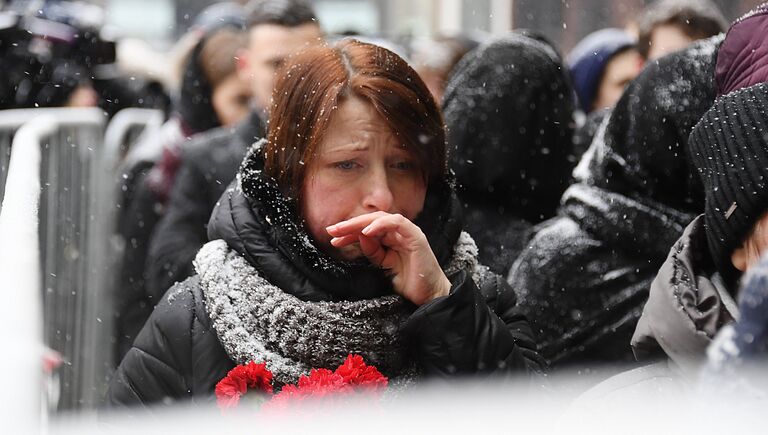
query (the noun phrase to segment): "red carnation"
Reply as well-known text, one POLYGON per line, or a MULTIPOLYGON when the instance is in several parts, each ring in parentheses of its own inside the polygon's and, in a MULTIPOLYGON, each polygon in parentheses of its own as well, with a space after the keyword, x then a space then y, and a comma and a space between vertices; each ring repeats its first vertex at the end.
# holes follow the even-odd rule
POLYGON ((250 361, 244 368, 245 375, 249 388, 256 389, 271 394, 273 393, 272 380, 273 374, 266 368, 266 364, 258 364, 250 361))
POLYGON ((316 397, 322 397, 330 394, 351 392, 351 389, 347 382, 339 375, 330 370, 321 368, 321 369, 311 369, 309 376, 302 375, 298 381, 298 389, 305 395, 310 395, 316 397))
POLYGON ((245 365, 239 365, 228 372, 227 376, 217 383, 215 390, 218 405, 222 409, 227 409, 237 406, 241 397, 250 389, 265 392, 272 395, 273 389, 271 384, 272 378, 272 373, 267 369, 265 364, 259 364, 250 362, 245 365))
POLYGON ((288 384, 283 387, 280 392, 273 396, 272 399, 267 402, 262 406, 261 411, 268 412, 281 411, 287 409, 290 402, 291 403, 299 402, 304 398, 302 393, 294 384, 288 384))
POLYGON ((237 406, 241 395, 245 394, 247 388, 247 384, 243 378, 236 376, 230 376, 229 374, 224 378, 218 382, 215 388, 215 392, 218 406, 222 409, 227 409, 237 406))
POLYGON ((360 355, 355 355, 349 354, 344 363, 337 368, 335 372, 337 375, 341 376, 345 383, 353 386, 357 386, 376 391, 386 388, 389 380, 379 372, 376 367, 372 366, 366 365, 363 359, 360 355))

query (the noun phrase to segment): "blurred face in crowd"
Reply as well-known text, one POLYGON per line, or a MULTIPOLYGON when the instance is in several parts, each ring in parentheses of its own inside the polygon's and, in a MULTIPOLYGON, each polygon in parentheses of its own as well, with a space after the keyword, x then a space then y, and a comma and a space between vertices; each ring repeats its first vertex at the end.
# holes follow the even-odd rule
POLYGON ((243 119, 248 114, 249 110, 251 95, 251 90, 249 84, 239 74, 231 74, 213 88, 212 99, 212 104, 218 118, 225 127, 236 123, 243 119))
POLYGON ((240 58, 242 69, 251 85, 254 101, 259 109, 265 110, 269 107, 273 86, 275 72, 284 62, 287 57, 308 47, 322 42, 322 36, 320 28, 316 23, 307 23, 293 27, 288 27, 271 24, 262 24, 254 26, 249 32, 248 46, 240 58))
POLYGON ((759 261, 761 254, 765 252, 768 247, 768 213, 766 213, 755 224, 751 232, 742 245, 734 251, 731 258, 733 264, 736 269, 744 272, 759 261))
POLYGON ((331 247, 326 227, 365 214, 378 211, 397 213, 411 220, 415 219, 424 206, 427 185, 418 161, 402 144, 371 104, 365 100, 352 96, 340 104, 331 120, 325 136, 318 146, 317 155, 313 159, 303 186, 301 209, 309 232, 316 242, 328 252, 346 260, 351 260, 362 256, 358 243, 338 249, 331 247))
POLYGON ((70 95, 65 105, 67 107, 96 107, 98 104, 98 95, 94 88, 89 85, 78 85, 70 95))
POLYGON ((693 39, 684 33, 680 27, 673 24, 663 24, 654 28, 650 37, 650 46, 648 54, 648 61, 657 59, 669 53, 683 49, 692 43, 693 39))
POLYGON ((627 49, 613 56, 606 66, 593 103, 593 110, 597 110, 614 106, 621 96, 627 85, 638 75, 642 68, 643 62, 642 57, 638 51, 634 49, 627 49))

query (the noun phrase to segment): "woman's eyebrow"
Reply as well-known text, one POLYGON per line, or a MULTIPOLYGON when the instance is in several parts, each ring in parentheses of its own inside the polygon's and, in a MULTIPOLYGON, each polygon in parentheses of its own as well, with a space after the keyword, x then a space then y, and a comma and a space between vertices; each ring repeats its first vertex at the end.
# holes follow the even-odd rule
POLYGON ((366 151, 369 149, 369 145, 361 143, 349 143, 351 144, 340 145, 325 151, 324 152, 325 154, 329 154, 343 152, 357 152, 366 151))

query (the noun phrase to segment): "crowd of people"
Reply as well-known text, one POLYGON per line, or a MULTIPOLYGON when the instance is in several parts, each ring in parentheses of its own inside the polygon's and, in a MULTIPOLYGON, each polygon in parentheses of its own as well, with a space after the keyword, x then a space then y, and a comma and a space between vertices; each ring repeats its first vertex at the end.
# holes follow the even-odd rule
MULTIPOLYGON (((49 80, 23 78, 12 68, 0 68, 1 108, 105 103, 163 108, 169 115, 162 128, 131 146, 121 166, 119 234, 125 241, 115 305, 115 370, 105 402, 115 408, 189 400, 208 403, 218 382, 236 365, 256 361, 270 366, 278 389, 313 369, 338 367, 350 353, 361 355, 388 377, 393 390, 436 378, 524 378, 545 384, 544 374, 571 369, 598 371, 613 364, 633 368, 609 380, 613 395, 640 388, 694 387, 700 377, 714 383, 747 375, 737 369, 768 356, 768 259, 768 130, 768 2, 729 24, 711 1, 656 1, 633 26, 597 30, 566 54, 533 28, 478 42, 466 37, 441 37, 392 50, 382 40, 325 35, 311 4, 302 0, 252 0, 246 4, 218 4, 201 13, 172 98, 162 96, 149 85, 119 100, 100 88, 97 73, 112 61, 108 42, 86 38, 100 55, 58 65, 41 55, 24 58, 49 80)), ((38 45, 21 18, 2 32, 38 45)), ((0 62, 16 62, 21 49, 0 42, 0 62)), ((48 50, 82 50, 72 39, 48 50)), ((88 32, 84 24, 69 21, 74 32, 88 32)))

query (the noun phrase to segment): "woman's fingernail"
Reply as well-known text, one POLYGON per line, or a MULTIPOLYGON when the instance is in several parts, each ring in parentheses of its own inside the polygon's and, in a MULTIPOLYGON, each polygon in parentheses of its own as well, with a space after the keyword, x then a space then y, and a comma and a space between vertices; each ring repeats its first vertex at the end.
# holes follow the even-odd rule
POLYGON ((331 225, 327 227, 326 226, 326 231, 330 233, 331 232, 335 230, 336 230, 337 225, 333 224, 335 225, 331 225))
POLYGON ((362 234, 367 235, 369 234, 371 230, 370 226, 366 226, 361 232, 362 234))

